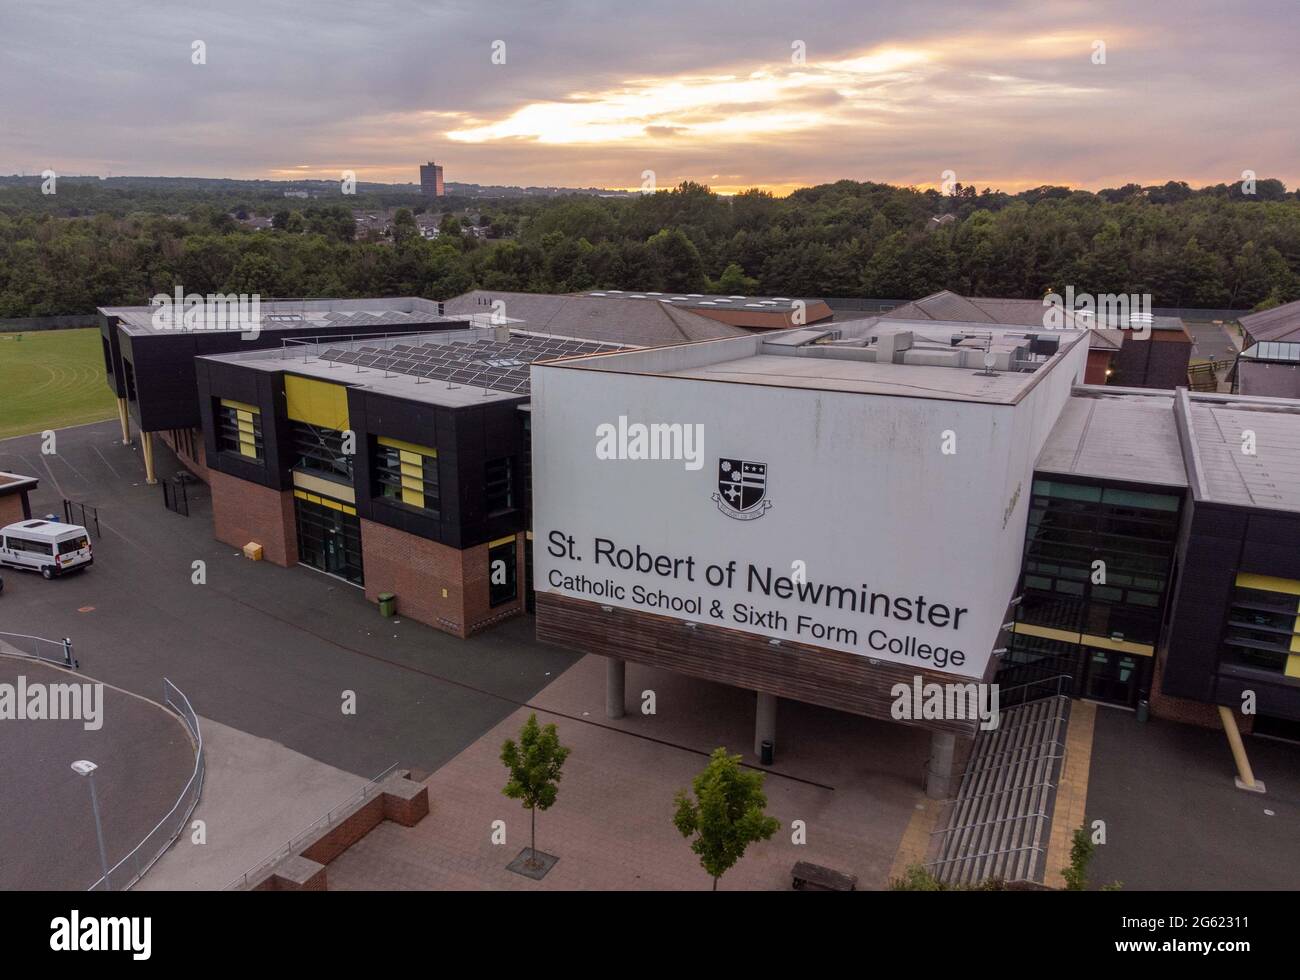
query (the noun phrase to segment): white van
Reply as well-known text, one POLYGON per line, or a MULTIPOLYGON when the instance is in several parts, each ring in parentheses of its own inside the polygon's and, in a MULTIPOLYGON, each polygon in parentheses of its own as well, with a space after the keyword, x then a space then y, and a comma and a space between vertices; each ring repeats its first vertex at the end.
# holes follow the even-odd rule
POLYGON ((92 548, 87 530, 80 526, 47 520, 29 520, 8 525, 0 530, 0 565, 38 570, 47 580, 75 568, 86 567, 93 563, 92 548))

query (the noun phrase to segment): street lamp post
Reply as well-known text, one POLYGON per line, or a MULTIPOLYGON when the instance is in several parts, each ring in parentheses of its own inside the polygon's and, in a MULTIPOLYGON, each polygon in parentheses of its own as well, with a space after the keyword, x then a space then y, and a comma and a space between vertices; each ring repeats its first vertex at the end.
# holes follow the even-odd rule
POLYGON ((106 890, 111 887, 108 880, 109 868, 93 775, 98 766, 88 760, 79 760, 71 764, 72 770, 78 774, 88 778, 94 816, 104 884, 106 890))

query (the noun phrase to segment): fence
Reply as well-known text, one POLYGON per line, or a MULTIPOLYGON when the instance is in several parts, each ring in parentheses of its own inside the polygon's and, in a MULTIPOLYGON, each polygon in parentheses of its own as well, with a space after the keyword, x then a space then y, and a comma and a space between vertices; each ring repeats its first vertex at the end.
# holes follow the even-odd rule
POLYGON ((316 820, 307 828, 237 879, 229 883, 224 890, 232 890, 242 887, 285 858, 301 849, 310 838, 331 827, 342 813, 351 810, 376 794, 385 778, 398 767, 395 762, 363 786, 360 790, 316 820))
POLYGON ((172 809, 145 837, 142 841, 87 890, 102 891, 125 890, 133 886, 165 852, 186 827, 201 794, 205 771, 205 761, 202 737, 197 717, 185 695, 168 679, 164 678, 164 701, 178 716, 195 742, 196 754, 194 770, 172 809))
POLYGON ((36 332, 50 330, 95 327, 99 327, 98 314, 85 314, 0 318, 0 333, 15 332, 36 332))
POLYGON ((65 499, 62 502, 65 519, 69 524, 77 524, 88 529, 92 529, 96 538, 101 537, 97 511, 97 507, 65 499), (74 520, 78 515, 81 520, 74 520))
POLYGON ((4 632, 0 632, 0 653, 27 657, 74 669, 80 666, 72 655, 72 643, 70 639, 52 640, 28 635, 4 632))

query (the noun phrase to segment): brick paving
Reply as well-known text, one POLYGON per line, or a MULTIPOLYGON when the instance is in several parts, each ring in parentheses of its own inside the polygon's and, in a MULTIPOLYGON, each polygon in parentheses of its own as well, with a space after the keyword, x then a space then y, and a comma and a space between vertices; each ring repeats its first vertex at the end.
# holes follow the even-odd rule
MULTIPOLYGON (((633 664, 627 666, 628 716, 615 722, 603 717, 604 660, 588 656, 428 778, 431 814, 413 829, 385 822, 328 867, 330 889, 707 889, 711 882, 671 823, 674 791, 688 787, 712 748, 723 743, 752 763, 754 694, 633 664), (532 708, 542 723, 556 722, 563 743, 572 748, 555 807, 538 815, 538 847, 561 859, 543 881, 535 882, 507 871, 506 866, 528 842, 528 812, 501 794, 505 771, 498 757, 502 742, 517 732, 532 708), (645 690, 655 691, 656 715, 642 715, 637 707, 645 690), (506 821, 506 843, 492 844, 492 823, 506 821)), ((767 778, 768 812, 783 823, 776 837, 754 846, 719 886, 725 890, 790 888, 791 865, 802 859, 858 875, 861 888, 883 888, 916 805, 924 800, 919 778, 928 752, 928 736, 922 731, 785 701, 778 710, 776 763, 767 778), (807 845, 791 843, 791 821, 806 822, 807 845)))

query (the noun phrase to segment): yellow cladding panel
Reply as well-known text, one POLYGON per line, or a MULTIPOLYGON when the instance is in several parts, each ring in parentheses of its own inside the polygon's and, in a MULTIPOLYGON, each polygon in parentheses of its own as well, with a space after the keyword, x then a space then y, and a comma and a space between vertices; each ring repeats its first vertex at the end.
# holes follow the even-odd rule
POLYGON ((437 458, 437 449, 383 436, 379 436, 376 441, 382 445, 433 458, 437 458))
POLYGON ((257 406, 229 399, 221 399, 220 404, 225 407, 231 408, 252 414, 259 414, 260 410, 257 406))
POLYGON ((1150 645, 1113 639, 1099 636, 1085 634, 1080 637, 1080 642, 1089 646, 1143 656, 1153 656, 1154 648, 1150 645))
POLYGON ((1248 588, 1264 591, 1294 595, 1300 597, 1300 581, 1242 572, 1236 576, 1236 586, 1248 588))
POLYGON ((1080 642, 1080 633, 1067 631, 1020 622, 1016 622, 1013 631, 1018 634, 1034 636, 1076 644, 1080 642))
POLYGON ((337 501, 326 498, 300 490, 295 490, 294 494, 297 498, 351 515, 357 514, 355 508, 337 501))
POLYGON ((494 548, 508 543, 512 543, 516 540, 515 535, 509 535, 489 542, 488 548, 494 548))
POLYGON ((295 487, 326 497, 334 498, 342 502, 355 503, 355 490, 347 485, 324 479, 296 470, 292 473, 295 487))
POLYGON ((286 374, 284 378, 288 418, 335 431, 343 431, 350 429, 347 399, 347 388, 342 385, 286 374))
POLYGON ((1294 678, 1300 678, 1300 655, 1292 654, 1287 659, 1285 670, 1285 675, 1294 678))

